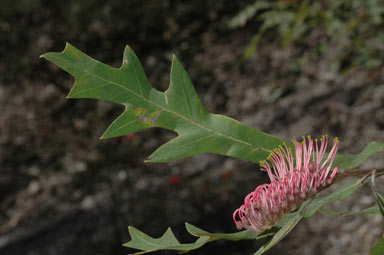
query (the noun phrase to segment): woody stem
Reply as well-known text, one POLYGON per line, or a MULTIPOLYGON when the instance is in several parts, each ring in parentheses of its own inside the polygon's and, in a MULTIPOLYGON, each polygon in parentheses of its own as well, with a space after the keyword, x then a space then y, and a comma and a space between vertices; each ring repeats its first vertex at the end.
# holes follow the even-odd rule
POLYGON ((372 175, 373 171, 376 170, 377 174, 377 176, 383 175, 384 173, 384 168, 380 168, 382 169, 359 169, 347 170, 345 172, 341 173, 337 173, 334 179, 333 178, 333 183, 335 183, 349 177, 362 176, 363 176, 364 180, 368 178, 372 175))

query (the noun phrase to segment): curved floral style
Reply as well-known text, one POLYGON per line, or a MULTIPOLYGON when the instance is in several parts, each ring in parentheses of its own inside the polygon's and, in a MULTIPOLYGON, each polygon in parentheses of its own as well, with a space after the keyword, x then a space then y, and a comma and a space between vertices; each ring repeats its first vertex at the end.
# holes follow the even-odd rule
POLYGON ((295 161, 290 149, 285 145, 274 150, 267 160, 271 163, 264 161, 260 162, 261 169, 267 172, 271 181, 269 184, 264 184, 259 186, 252 192, 245 197, 244 204, 234 212, 233 219, 236 224, 238 229, 244 228, 256 232, 261 232, 270 228, 285 214, 297 208, 308 198, 313 195, 318 191, 331 183, 337 172, 338 167, 331 169, 337 150, 339 141, 335 137, 332 149, 327 158, 323 161, 328 143, 328 136, 323 136, 320 140, 320 145, 317 139, 313 140, 309 135, 305 141, 299 142, 293 137, 293 141, 295 148, 295 161))

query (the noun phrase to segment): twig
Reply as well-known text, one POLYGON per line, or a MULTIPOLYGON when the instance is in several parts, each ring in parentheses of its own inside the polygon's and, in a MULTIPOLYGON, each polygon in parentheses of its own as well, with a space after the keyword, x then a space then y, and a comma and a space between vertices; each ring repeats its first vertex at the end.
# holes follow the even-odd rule
POLYGON ((384 174, 384 168, 380 168, 382 169, 359 169, 348 170, 344 170, 344 172, 336 174, 336 175, 332 183, 335 183, 340 181, 346 178, 360 176, 364 176, 358 181, 361 183, 363 182, 372 175, 373 171, 375 171, 376 170, 377 176, 380 176, 384 174))

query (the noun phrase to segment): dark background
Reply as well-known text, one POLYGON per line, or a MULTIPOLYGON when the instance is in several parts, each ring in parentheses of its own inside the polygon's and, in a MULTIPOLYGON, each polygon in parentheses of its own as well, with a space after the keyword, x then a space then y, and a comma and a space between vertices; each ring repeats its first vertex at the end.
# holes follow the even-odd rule
MULTIPOLYGON (((359 153, 371 140, 384 141, 384 75, 382 61, 384 45, 383 23, 384 4, 376 0, 290 1, 276 4, 268 10, 256 12, 255 16, 242 26, 231 29, 228 24, 231 19, 255 1, 203 1, 117 0, 113 1, 85 0, 52 1, 40 0, 3 0, 0 9, 0 255, 125 254, 135 252, 120 245, 130 240, 126 226, 134 226, 157 238, 170 226, 181 241, 194 241, 183 228, 186 221, 212 232, 236 232, 231 213, 241 204, 245 195, 267 179, 255 164, 210 154, 197 156, 171 163, 147 164, 143 162, 157 147, 175 135, 167 131, 152 129, 133 135, 107 140, 98 139, 109 124, 123 110, 121 106, 94 100, 66 100, 66 96, 73 83, 73 78, 38 56, 49 51, 61 51, 67 41, 94 58, 116 67, 120 65, 125 44, 130 45, 141 61, 153 86, 160 90, 168 88, 171 54, 176 54, 188 71, 204 104, 209 111, 228 115, 256 128, 285 139, 310 134, 315 138, 324 134, 341 139, 340 150, 349 153, 359 153), (246 50, 259 32, 261 38, 254 50, 246 50), (296 14, 306 12, 308 17, 301 21, 296 14), (260 33, 264 24, 271 24, 264 34, 260 33)), ((382 233, 383 226, 380 217, 327 217, 318 215, 311 219, 301 222, 290 235, 275 247, 269 254, 366 254, 382 233)), ((227 242, 218 241, 188 254, 252 254, 263 243, 256 241, 227 242)), ((356 210, 372 205, 374 201, 368 187, 338 207, 356 210)), ((384 160, 378 155, 361 167, 370 168, 383 166, 384 160)), ((177 254, 170 251, 156 254, 177 254)))

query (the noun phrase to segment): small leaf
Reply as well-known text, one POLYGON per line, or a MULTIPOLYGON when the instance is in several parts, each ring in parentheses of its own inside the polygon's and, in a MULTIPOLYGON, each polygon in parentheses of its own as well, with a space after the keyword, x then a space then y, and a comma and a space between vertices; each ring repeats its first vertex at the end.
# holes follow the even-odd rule
POLYGON ((356 191, 360 189, 364 184, 357 181, 359 180, 355 178, 354 179, 345 184, 337 190, 333 192, 329 195, 324 197, 320 197, 313 199, 312 203, 310 204, 306 210, 304 217, 308 218, 312 216, 321 208, 325 205, 336 201, 342 200, 351 195, 356 191))
POLYGON ((344 154, 338 153, 335 158, 334 165, 337 166, 342 169, 351 169, 355 168, 359 166, 374 154, 384 152, 384 143, 382 142, 377 142, 373 141, 375 142, 370 142, 363 150, 361 153, 357 154, 344 154))
POLYGON ((156 251, 161 250, 175 250, 185 252, 195 249, 199 248, 207 242, 209 238, 204 236, 197 239, 194 243, 184 244, 180 244, 174 235, 171 229, 169 227, 166 231, 160 238, 153 238, 133 227, 128 227, 129 233, 132 239, 128 242, 122 245, 134 249, 142 250, 144 252, 139 252, 134 254, 142 254, 156 251))
POLYGON ((319 209, 319 212, 324 215, 329 216, 333 216, 337 215, 346 216, 363 215, 368 214, 379 214, 381 213, 379 208, 378 205, 375 205, 357 212, 349 211, 338 212, 333 210, 323 208, 319 209))
POLYGON ((300 212, 294 212, 296 213, 289 214, 287 218, 288 219, 278 232, 276 233, 268 243, 262 246, 254 255, 259 255, 263 254, 274 246, 280 241, 287 235, 288 235, 291 230, 295 227, 297 223, 301 220, 302 216, 300 212))
POLYGON ((47 53, 41 56, 52 62, 75 77, 75 83, 67 98, 90 98, 108 101, 123 105, 125 110, 108 128, 101 138, 108 138, 125 135, 144 130, 153 127, 164 128, 176 132, 178 136, 160 147, 149 157, 148 162, 167 162, 197 154, 210 152, 243 159, 258 163, 269 155, 273 149, 284 143, 281 139, 252 128, 226 116, 210 113, 204 108, 186 71, 175 56, 172 61, 170 83, 169 88, 164 92, 154 89, 149 82, 137 57, 127 45, 123 55, 123 62, 121 68, 114 68, 93 59, 71 45, 67 43, 65 49, 59 53, 47 53))
MULTIPOLYGON (((284 215, 275 225, 272 229, 274 228, 277 229, 270 241, 269 241, 258 250, 255 254, 255 255, 259 255, 269 250, 285 237, 296 225, 302 218, 308 206, 311 202, 311 200, 307 200, 302 204, 300 208, 295 211, 295 212, 284 215)), ((263 232, 264 233, 268 231, 263 232)))
POLYGON ((208 236, 209 238, 208 242, 213 241, 220 239, 223 239, 233 241, 245 240, 250 239, 255 239, 257 238, 259 234, 248 230, 246 230, 234 233, 211 233, 201 229, 191 224, 187 223, 186 224, 186 228, 188 232, 192 235, 197 237, 208 236))
POLYGON ((384 253, 384 235, 383 235, 380 240, 376 243, 372 250, 371 249, 370 255, 383 255, 384 253))
POLYGON ((372 185, 372 189, 376 199, 377 204, 383 217, 384 217, 384 199, 382 195, 378 193, 375 182, 375 180, 377 173, 375 169, 372 174, 372 178, 371 181, 372 185))

